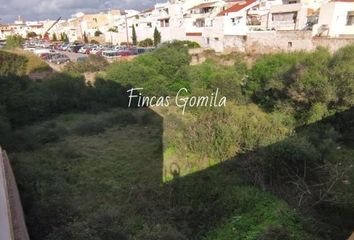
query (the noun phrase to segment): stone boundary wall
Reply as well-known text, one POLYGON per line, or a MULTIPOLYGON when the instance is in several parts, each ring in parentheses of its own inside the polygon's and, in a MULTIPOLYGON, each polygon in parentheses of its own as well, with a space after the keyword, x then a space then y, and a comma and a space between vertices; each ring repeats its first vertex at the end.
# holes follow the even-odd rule
POLYGON ((332 52, 334 52, 340 48, 349 44, 354 43, 354 38, 340 38, 318 37, 312 37, 312 31, 296 31, 292 30, 290 31, 258 31, 250 32, 245 36, 225 35, 223 41, 223 52, 227 53, 235 51, 245 52, 249 54, 261 54, 279 52, 283 51, 287 52, 298 51, 313 51, 319 46, 327 47, 332 52))

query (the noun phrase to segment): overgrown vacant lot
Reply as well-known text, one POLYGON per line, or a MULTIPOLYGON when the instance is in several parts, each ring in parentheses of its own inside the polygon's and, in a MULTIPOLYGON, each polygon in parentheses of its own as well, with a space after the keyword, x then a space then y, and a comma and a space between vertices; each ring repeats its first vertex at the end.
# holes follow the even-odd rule
POLYGON ((188 50, 181 41, 164 44, 153 52, 140 56, 129 62, 114 63, 104 67, 105 71, 100 73, 93 84, 86 84, 80 73, 89 66, 74 65, 60 74, 55 74, 44 81, 31 81, 26 75, 28 58, 1 52, 0 79, 0 143, 10 154, 19 184, 32 239, 94 239, 146 239, 156 240, 191 239, 252 239, 256 240, 275 239, 316 239, 327 240, 348 238, 354 227, 354 161, 354 83, 353 79, 354 45, 349 45, 332 54, 327 49, 319 48, 312 52, 279 53, 261 56, 250 65, 245 63, 243 54, 215 57, 212 53, 205 63, 191 67, 188 50), (227 106, 222 108, 187 108, 184 116, 176 106, 155 109, 161 116, 148 109, 128 109, 127 88, 144 87, 143 95, 172 96, 182 87, 189 88, 190 95, 207 96, 217 88, 227 97, 227 106), (224 60, 231 60, 236 63, 224 65, 224 60))
POLYGON ((30 232, 33 239, 211 239, 255 239, 262 236, 272 239, 273 232, 283 231, 284 236, 294 239, 310 239, 303 229, 303 222, 284 202, 269 194, 249 185, 233 166, 220 166, 184 177, 175 179, 168 183, 163 183, 162 120, 159 116, 147 109, 125 110, 118 109, 98 114, 64 114, 52 120, 30 126, 19 131, 23 134, 32 134, 38 138, 31 141, 48 141, 41 147, 32 146, 34 150, 10 154, 22 196, 30 232), (52 138, 40 134, 43 128, 52 130, 52 138))

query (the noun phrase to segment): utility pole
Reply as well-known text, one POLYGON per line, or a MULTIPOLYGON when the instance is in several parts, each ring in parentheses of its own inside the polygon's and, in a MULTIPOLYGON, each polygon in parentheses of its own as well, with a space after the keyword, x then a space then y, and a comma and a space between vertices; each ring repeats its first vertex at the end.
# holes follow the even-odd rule
POLYGON ((130 44, 129 43, 129 34, 128 29, 127 16, 127 12, 125 12, 125 19, 126 33, 127 43, 127 45, 128 49, 130 44))

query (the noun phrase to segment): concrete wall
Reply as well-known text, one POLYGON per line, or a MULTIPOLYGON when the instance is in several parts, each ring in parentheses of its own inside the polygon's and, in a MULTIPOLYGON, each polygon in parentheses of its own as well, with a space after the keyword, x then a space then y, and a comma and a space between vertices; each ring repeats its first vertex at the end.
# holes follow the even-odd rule
POLYGON ((14 175, 9 161, 5 152, 0 148, 0 240, 29 240, 29 236, 27 230, 20 197, 17 187, 14 175))

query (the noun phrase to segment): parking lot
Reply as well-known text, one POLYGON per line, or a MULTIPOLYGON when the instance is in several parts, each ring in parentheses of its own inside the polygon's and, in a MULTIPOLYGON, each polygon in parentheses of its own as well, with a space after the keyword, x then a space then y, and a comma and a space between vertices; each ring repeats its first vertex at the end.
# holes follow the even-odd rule
POLYGON ((32 52, 40 57, 47 62, 52 65, 60 65, 65 64, 69 62, 76 62, 80 59, 84 59, 88 57, 88 55, 97 55, 103 57, 110 62, 120 59, 129 59, 133 58, 137 55, 152 51, 155 48, 149 47, 124 46, 114 45, 91 44, 77 43, 69 43, 57 42, 53 43, 40 40, 36 40, 32 41, 27 41, 23 46, 24 50, 32 52))
POLYGON ((78 58, 83 57, 87 57, 87 55, 85 54, 72 52, 68 52, 57 50, 55 51, 66 55, 69 57, 70 61, 75 62, 76 62, 78 58))

